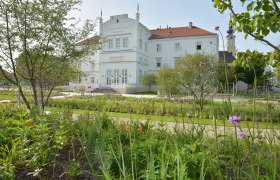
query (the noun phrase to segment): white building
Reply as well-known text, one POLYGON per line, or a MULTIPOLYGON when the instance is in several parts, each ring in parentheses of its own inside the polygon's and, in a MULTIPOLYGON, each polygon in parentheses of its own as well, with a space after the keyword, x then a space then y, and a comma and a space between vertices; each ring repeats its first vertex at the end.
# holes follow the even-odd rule
MULTIPOLYGON (((169 27, 150 30, 139 21, 140 17, 139 10, 137 11, 135 19, 129 18, 127 14, 123 14, 109 17, 111 18, 104 23, 101 14, 99 28, 100 37, 106 38, 106 43, 105 47, 94 55, 90 57, 85 58, 78 63, 82 71, 85 72, 86 76, 81 78, 79 83, 70 83, 70 87, 74 89, 91 87, 94 89, 107 89, 111 88, 120 93, 131 93, 141 91, 146 87, 142 87, 140 79, 143 74, 156 72, 164 65, 174 66, 176 59, 187 53, 197 53, 197 52, 213 54, 218 56, 218 35, 195 26, 190 22, 188 26, 180 27, 169 27)), ((82 45, 84 41, 78 44, 82 45)))

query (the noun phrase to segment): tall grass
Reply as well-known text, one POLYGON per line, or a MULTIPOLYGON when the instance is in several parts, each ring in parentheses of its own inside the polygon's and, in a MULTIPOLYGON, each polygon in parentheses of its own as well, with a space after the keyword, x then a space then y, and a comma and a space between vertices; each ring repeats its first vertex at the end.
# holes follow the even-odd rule
POLYGON ((100 162, 100 169, 97 176, 107 179, 113 179, 117 178, 124 179, 222 179, 275 179, 280 178, 280 170, 278 164, 280 160, 279 155, 280 149, 276 141, 270 143, 265 137, 256 137, 252 141, 250 136, 242 140, 236 134, 221 134, 216 130, 216 135, 212 137, 207 136, 204 128, 194 126, 188 129, 168 129, 151 127, 150 123, 131 122, 127 123, 114 121, 103 114, 98 114, 93 121, 84 119, 80 119, 81 122, 85 121, 88 123, 78 123, 82 126, 87 125, 80 129, 79 133, 83 134, 80 138, 91 157, 88 163, 100 162))
POLYGON ((164 99, 139 99, 135 98, 115 97, 108 96, 100 97, 99 96, 95 97, 89 96, 91 97, 78 97, 70 99, 56 99, 50 100, 49 105, 50 107, 54 107, 76 109, 81 109, 105 112, 131 113, 136 114, 155 115, 164 116, 183 117, 187 118, 187 115, 190 114, 194 117, 198 118, 199 117, 205 119, 213 119, 214 116, 218 120, 226 120, 229 116, 234 115, 242 116, 243 119, 247 121, 252 121, 256 119, 261 122, 265 122, 267 119, 267 115, 269 114, 269 121, 279 122, 280 118, 280 109, 278 104, 267 103, 267 104, 250 101, 246 102, 234 103, 228 101, 220 102, 210 102, 204 106, 204 109, 201 116, 197 105, 191 100, 184 100, 176 99, 171 101, 167 101, 164 99), (254 110, 251 108, 254 107, 254 110))

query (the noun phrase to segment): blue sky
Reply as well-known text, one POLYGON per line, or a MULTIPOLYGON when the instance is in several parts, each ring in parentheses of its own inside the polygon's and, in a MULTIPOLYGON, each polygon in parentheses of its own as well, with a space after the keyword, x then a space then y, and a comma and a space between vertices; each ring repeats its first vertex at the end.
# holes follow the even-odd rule
MULTIPOLYGON (((113 15, 122 14, 128 14, 130 18, 135 18, 135 14, 137 9, 137 3, 139 3, 140 11, 140 22, 150 29, 155 29, 161 26, 163 28, 167 26, 174 27, 188 26, 188 22, 193 22, 193 25, 215 33, 214 27, 219 25, 224 37, 226 36, 226 32, 228 28, 228 23, 230 16, 229 11, 222 15, 214 8, 211 0, 156 0, 102 0, 104 1, 96 0, 83 0, 83 3, 80 8, 81 11, 71 13, 71 15, 84 20, 88 19, 95 20, 100 16, 101 8, 103 12, 103 20, 106 21, 113 15)), ((244 33, 236 33, 236 44, 238 51, 245 51, 246 49, 257 50, 263 52, 272 51, 272 48, 262 43, 251 38, 244 40, 244 33)), ((268 37, 269 40, 277 46, 280 42, 280 38, 279 34, 273 34, 268 37)), ((241 6, 237 2, 236 6, 237 12, 242 10, 241 6)), ((220 42, 220 49, 222 49, 222 42, 220 42)))

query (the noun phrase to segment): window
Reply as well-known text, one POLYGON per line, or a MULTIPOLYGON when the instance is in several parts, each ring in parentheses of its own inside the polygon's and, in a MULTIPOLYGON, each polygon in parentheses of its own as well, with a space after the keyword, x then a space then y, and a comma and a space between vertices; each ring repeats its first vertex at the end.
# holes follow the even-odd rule
POLYGON ((156 65, 159 69, 161 67, 162 63, 162 58, 156 58, 156 65))
POLYGON ((126 84, 127 82, 127 69, 122 69, 122 84, 126 84))
POLYGON ((124 37, 123 40, 123 47, 126 48, 128 47, 128 37, 124 37))
POLYGON ((201 41, 197 41, 196 44, 196 46, 197 50, 201 50, 202 48, 202 42, 201 41))
POLYGON ((140 39, 140 49, 142 49, 142 45, 143 41, 144 40, 140 39))
POLYGON ((179 43, 175 43, 175 51, 177 52, 181 51, 181 44, 179 43))
POLYGON ((120 77, 119 70, 117 69, 114 70, 113 83, 115 84, 119 84, 120 80, 119 79, 120 77))
POLYGON ((95 78, 93 77, 91 77, 91 83, 95 83, 95 78))
POLYGON ((111 77, 112 79, 111 75, 111 71, 109 68, 106 72, 106 83, 107 85, 111 85, 111 77))
POLYGON ((161 52, 161 44, 157 44, 156 46, 156 50, 157 52, 161 52))
POLYGON ((113 39, 109 39, 108 42, 108 46, 109 48, 113 48, 113 39))
POLYGON ((147 42, 145 42, 145 52, 147 52, 147 42))
POLYGON ((121 39, 120 38, 116 38, 116 48, 120 48, 120 43, 121 39))

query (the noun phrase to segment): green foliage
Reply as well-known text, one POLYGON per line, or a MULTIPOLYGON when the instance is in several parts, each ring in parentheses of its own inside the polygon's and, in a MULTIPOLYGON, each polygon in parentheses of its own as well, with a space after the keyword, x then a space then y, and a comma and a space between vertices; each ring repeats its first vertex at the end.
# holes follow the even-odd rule
POLYGON ((156 80, 160 94, 163 95, 168 96, 169 100, 171 96, 172 95, 177 94, 180 92, 181 84, 180 86, 179 76, 175 69, 172 68, 167 66, 165 66, 157 72, 157 76, 156 80))
POLYGON ((81 167, 79 163, 74 159, 70 161, 70 163, 68 171, 65 172, 68 174, 69 174, 69 176, 76 178, 80 176, 81 174, 81 167))
POLYGON ((10 83, 12 82, 10 82, 6 79, 4 75, 5 75, 10 78, 12 79, 12 75, 6 71, 3 71, 3 73, 0 69, 0 87, 5 89, 9 90, 12 84, 10 83))
POLYGON ((156 75, 154 74, 146 74, 141 77, 141 81, 142 85, 147 86, 149 87, 149 91, 151 91, 151 87, 155 85, 156 85, 156 75))
MULTIPOLYGON (((225 67, 224 63, 222 63, 218 65, 216 72, 216 77, 219 84, 218 85, 219 92, 225 92, 223 91, 227 88, 225 88, 227 85, 225 73, 225 67)), ((227 77, 229 85, 231 85, 231 84, 236 82, 236 78, 235 69, 231 66, 227 66, 226 69, 227 67, 226 73, 227 71, 227 77)))
POLYGON ((252 85, 255 81, 261 80, 264 74, 264 70, 266 65, 269 64, 270 59, 265 55, 256 51, 253 52, 247 51, 243 53, 238 53, 237 59, 233 62, 233 66, 234 66, 237 77, 237 79, 242 81, 249 85, 252 85))
MULTIPOLYGON (((271 131, 273 137, 266 139, 265 131, 254 128, 245 130, 247 136, 244 140, 236 138, 237 134, 227 133, 216 137, 212 134, 221 133, 221 128, 215 127, 210 128, 199 124, 193 124, 190 117, 187 124, 176 124, 173 129, 162 122, 156 125, 148 121, 128 121, 111 119, 105 113, 81 114, 73 121, 71 112, 67 111, 47 115, 36 112, 28 112, 24 109, 14 109, 9 103, 7 107, 0 106, 0 179, 7 179, 22 178, 16 176, 19 169, 28 168, 23 177, 37 176, 41 179, 59 178, 108 179, 234 179, 248 179, 252 178, 257 179, 278 179, 280 172, 278 164, 280 150, 277 143, 280 139, 276 131, 271 131), (56 164, 61 164, 65 167, 58 176, 42 175, 51 172, 46 170, 46 166, 51 166, 53 170, 57 169, 56 164), (77 159, 76 155, 83 155, 77 159), (59 162, 66 157, 66 161, 59 162), (88 177, 81 177, 86 173, 88 177), (80 145, 76 150, 75 145, 80 145), (59 151, 66 147, 65 151, 59 151)), ((157 107, 157 102, 169 113, 170 102, 159 99, 136 99, 113 96, 107 101, 120 101, 112 103, 118 106, 126 100, 130 104, 141 104, 141 108, 149 105, 151 109, 157 107)), ((222 104, 213 104, 205 112, 221 113, 221 118, 225 120, 230 112, 242 116, 242 121, 247 118, 240 110, 246 106, 241 104, 238 110, 235 106, 231 112, 222 104)), ((275 106, 270 104, 265 111, 271 115, 268 119, 270 123, 275 106)), ((177 106, 186 111, 184 104, 181 103, 177 106)), ((103 101, 109 97, 98 97, 103 101)), ((252 113, 248 107, 248 113, 252 113)), ((253 114, 259 117, 259 114, 253 114)))
MULTIPOLYGON (((268 59, 274 63, 268 63, 276 68, 276 74, 279 78, 280 60, 280 44, 274 44, 266 38, 272 33, 279 35, 280 29, 280 15, 279 0, 239 0, 238 2, 231 0, 211 0, 214 2, 214 6, 218 9, 220 13, 224 13, 228 10, 232 13, 230 25, 237 31, 245 33, 245 40, 249 36, 253 37, 256 40, 258 40, 271 47, 275 50, 270 52, 265 55, 259 53, 247 51, 240 56, 254 57, 251 56, 258 56, 258 58, 253 58, 255 59, 254 66, 263 66, 263 63, 267 63, 268 59), (244 11, 236 10, 233 4, 235 4, 236 2, 238 7, 240 3, 243 8, 244 11)), ((238 71, 243 71, 243 75, 247 71, 246 79, 244 76, 241 80, 251 85, 252 79, 252 72, 249 72, 250 70, 244 68, 244 64, 246 64, 243 57, 243 63, 239 64, 243 69, 238 67, 238 71)))
MULTIPOLYGON (((79 119, 80 123, 76 125, 80 134, 80 141, 83 142, 90 158, 99 161, 101 170, 99 176, 105 179, 229 179, 233 178, 246 179, 254 177, 263 177, 270 178, 279 176, 274 174, 280 171, 277 166, 269 164, 270 161, 279 161, 279 147, 266 143, 260 136, 258 142, 254 143, 247 139, 240 141, 230 134, 226 135, 224 139, 217 137, 217 139, 204 136, 206 130, 201 126, 192 125, 187 129, 174 128, 174 133, 169 133, 163 124, 160 129, 155 128, 148 122, 144 123, 140 122, 132 122, 128 123, 112 121, 105 115, 100 114, 95 117, 95 121, 85 118, 79 119), (243 157, 242 161, 237 157, 243 157), (277 156, 274 156, 276 152, 277 156)), ((89 160, 88 163, 93 165, 93 161, 89 160)))
POLYGON ((1 166, 0 176, 5 179, 9 179, 14 176, 15 168, 21 168, 25 167, 31 170, 31 174, 39 176, 42 168, 46 167, 49 161, 49 158, 55 156, 68 142, 69 135, 68 124, 69 119, 67 119, 59 114, 45 115, 31 112, 30 114, 22 109, 16 109, 9 107, 4 107, 0 106, 0 113, 1 121, 0 126, 1 130, 0 141, 0 168, 1 166), (6 108, 10 109, 8 112, 6 108))
POLYGON ((228 9, 232 13, 231 20, 231 24, 235 30, 245 33, 245 40, 249 35, 258 40, 259 40, 272 47, 279 55, 280 51, 278 45, 274 45, 265 38, 271 33, 276 33, 276 34, 280 32, 280 20, 279 22, 280 17, 279 2, 278 0, 271 0, 273 1, 265 0, 252 0, 254 1, 246 0, 240 0, 238 3, 242 5, 243 9, 243 12, 236 11, 232 0, 211 0, 214 2, 214 6, 218 9, 221 14, 225 13, 228 9))
POLYGON ((200 109, 202 112, 204 103, 211 99, 215 93, 217 84, 216 75, 217 62, 219 62, 215 56, 198 53, 199 54, 192 54, 188 55, 188 54, 181 58, 176 61, 175 68, 179 74, 180 78, 180 83, 185 89, 193 94, 196 100, 200 107, 200 109))
POLYGON ((94 29, 94 25, 88 20, 82 28, 77 28, 77 20, 68 16, 69 12, 76 9, 76 6, 80 4, 80 0, 55 1, 47 0, 41 0, 23 1, 14 0, 10 1, 0 1, 0 49, 2 49, 0 56, 0 70, 3 75, 6 67, 13 77, 5 76, 5 78, 18 87, 21 96, 28 109, 32 108, 32 104, 39 109, 44 109, 44 106, 47 102, 54 87, 72 78, 75 71, 74 63, 79 59, 93 53, 99 46, 99 40, 94 42, 88 42, 86 46, 82 46, 78 49, 76 45, 79 41, 83 40, 89 37, 94 29), (33 95, 33 101, 29 101, 22 90, 22 80, 30 85, 33 95))
POLYGON ((44 54, 42 51, 38 50, 32 51, 31 49, 31 52, 25 53, 20 54, 18 58, 17 59, 17 72, 19 76, 22 80, 26 80, 30 82, 32 81, 32 78, 36 79, 39 84, 41 83, 46 89, 52 86, 53 85, 57 86, 58 85, 62 85, 66 82, 71 80, 80 75, 80 73, 73 64, 66 59, 59 57, 53 56, 55 55, 44 54), (25 65, 28 63, 32 63, 34 69, 33 70, 32 75, 29 74, 29 68, 25 65))
MULTIPOLYGON (((169 101, 164 100, 166 99, 149 99, 127 98, 119 96, 97 96, 93 98, 90 96, 84 96, 82 100, 81 97, 71 99, 54 99, 50 100, 49 105, 51 107, 56 107, 70 109, 80 109, 97 111, 102 112, 113 112, 122 113, 141 114, 148 115, 167 116, 171 116, 175 118, 187 118, 190 113, 194 118, 198 118, 200 116, 206 119, 213 119, 213 117, 219 120, 223 120, 229 117, 230 113, 234 113, 241 116, 245 119, 249 121, 253 120, 252 103, 243 103, 239 104, 235 103, 232 103, 232 112, 230 109, 229 105, 222 104, 218 102, 208 103, 210 102, 204 104, 204 108, 202 112, 200 112, 200 108, 196 107, 196 103, 191 100, 184 100, 176 99, 169 101)), ((258 102, 256 109, 256 115, 259 119, 260 122, 267 122, 267 106, 258 102)), ((279 107, 275 105, 271 108, 269 112, 270 116, 270 121, 275 122, 279 122, 280 114, 279 107)))

